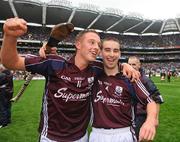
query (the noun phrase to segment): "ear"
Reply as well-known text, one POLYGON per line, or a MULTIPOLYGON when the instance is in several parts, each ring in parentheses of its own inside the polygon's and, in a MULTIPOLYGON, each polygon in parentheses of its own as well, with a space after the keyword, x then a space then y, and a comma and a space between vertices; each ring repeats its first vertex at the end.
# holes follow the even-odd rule
POLYGON ((75 44, 76 48, 79 49, 81 48, 81 44, 80 41, 76 41, 75 44))
POLYGON ((99 51, 99 56, 102 57, 102 50, 99 51))

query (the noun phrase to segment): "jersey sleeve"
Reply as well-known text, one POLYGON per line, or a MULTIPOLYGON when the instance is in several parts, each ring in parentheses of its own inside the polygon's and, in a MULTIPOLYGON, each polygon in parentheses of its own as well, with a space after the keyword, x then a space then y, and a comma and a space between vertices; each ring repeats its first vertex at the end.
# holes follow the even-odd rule
POLYGON ((140 80, 138 80, 134 82, 133 85, 135 92, 137 98, 139 102, 143 105, 147 105, 149 103, 153 101, 150 97, 150 95, 146 88, 145 87, 140 80))
POLYGON ((99 59, 97 60, 93 62, 92 61, 91 67, 92 67, 94 72, 95 72, 96 77, 97 76, 101 75, 101 74, 103 71, 103 64, 102 60, 99 59))
POLYGON ((45 76, 52 75, 56 72, 55 71, 62 69, 64 66, 64 62, 66 61, 62 58, 58 56, 52 55, 54 56, 49 56, 46 58, 45 59, 40 57, 26 57, 25 60, 25 64, 26 70, 32 73, 33 74, 37 73, 42 75, 45 76))
POLYGON ((142 82, 146 88, 147 90, 150 94, 150 96, 155 102, 160 104, 164 102, 163 99, 163 98, 160 93, 158 89, 152 80, 147 77, 144 75, 142 77, 142 82))

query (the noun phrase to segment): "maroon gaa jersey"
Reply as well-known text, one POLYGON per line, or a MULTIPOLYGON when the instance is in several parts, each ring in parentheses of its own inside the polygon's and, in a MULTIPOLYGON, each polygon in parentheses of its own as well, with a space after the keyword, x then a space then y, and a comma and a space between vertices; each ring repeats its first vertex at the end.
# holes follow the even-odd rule
MULTIPOLYGON (((93 110, 94 114, 93 123, 93 127, 98 128, 103 128, 107 129, 114 128, 120 128, 132 126, 132 124, 134 120, 134 112, 132 100, 132 95, 131 95, 129 90, 128 85, 125 80, 127 80, 127 78, 123 76, 119 73, 115 76, 107 76, 104 72, 102 75, 98 76, 97 80, 94 85, 93 90, 93 110)), ((149 96, 149 94, 146 90, 142 83, 139 81, 135 82, 137 83, 133 83, 134 90, 140 103, 144 105, 152 101, 149 96)))
POLYGON ((94 82, 95 76, 95 72, 92 66, 88 66, 85 70, 80 70, 74 63, 74 57, 68 61, 64 60, 61 56, 50 55, 45 59, 38 57, 25 58, 26 70, 31 72, 40 74, 45 76, 46 80, 46 85, 43 100, 41 116, 40 125, 40 133, 45 136, 52 140, 64 142, 70 141, 74 141, 81 138, 86 132, 88 125, 90 117, 90 101, 91 89, 94 82))

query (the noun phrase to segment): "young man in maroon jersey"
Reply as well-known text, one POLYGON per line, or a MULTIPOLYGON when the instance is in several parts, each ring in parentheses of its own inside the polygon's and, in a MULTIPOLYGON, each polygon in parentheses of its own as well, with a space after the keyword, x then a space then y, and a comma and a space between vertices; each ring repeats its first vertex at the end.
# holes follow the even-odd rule
POLYGON ((92 98, 94 116, 93 121, 92 127, 92 131, 90 137, 90 142, 111 142, 109 141, 118 142, 136 142, 137 140, 132 126, 134 121, 134 112, 133 110, 134 106, 132 102, 132 94, 134 90, 136 97, 142 105, 147 105, 147 118, 145 122, 141 128, 140 133, 139 140, 153 140, 156 132, 155 126, 157 111, 155 102, 150 99, 149 94, 145 88, 139 80, 133 83, 132 82, 133 88, 128 87, 131 85, 129 80, 119 72, 118 63, 120 56, 120 44, 118 40, 114 38, 108 38, 103 40, 101 52, 102 57, 104 65, 104 73, 98 76, 94 84, 93 91, 93 100, 92 98))
POLYGON ((3 27, 4 33, 2 49, 1 56, 2 54, 2 62, 7 68, 15 70, 26 70, 32 73, 37 73, 45 76, 46 80, 46 84, 43 99, 43 103, 39 130, 40 134, 40 142, 53 142, 57 141, 66 142, 88 142, 87 129, 91 113, 90 112, 90 100, 91 90, 97 71, 102 70, 100 67, 89 65, 90 62, 95 60, 97 55, 99 52, 99 46, 101 43, 99 35, 95 31, 89 30, 81 32, 76 38, 75 44, 76 48, 76 53, 74 57, 67 61, 63 58, 59 56, 55 55, 50 55, 45 58, 37 57, 33 57, 25 58, 18 55, 16 47, 18 37, 21 36, 27 32, 27 23, 23 19, 17 18, 11 18, 6 21, 3 27))

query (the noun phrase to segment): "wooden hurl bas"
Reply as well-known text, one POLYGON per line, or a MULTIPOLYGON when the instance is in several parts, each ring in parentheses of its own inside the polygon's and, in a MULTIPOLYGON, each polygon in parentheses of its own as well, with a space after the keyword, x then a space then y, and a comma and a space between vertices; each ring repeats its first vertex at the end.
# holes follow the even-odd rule
POLYGON ((28 75, 25 82, 24 83, 16 96, 11 99, 11 102, 17 102, 23 94, 29 84, 32 79, 34 75, 32 74, 28 74, 28 75))

